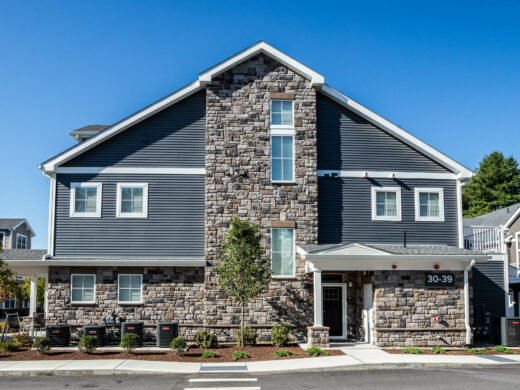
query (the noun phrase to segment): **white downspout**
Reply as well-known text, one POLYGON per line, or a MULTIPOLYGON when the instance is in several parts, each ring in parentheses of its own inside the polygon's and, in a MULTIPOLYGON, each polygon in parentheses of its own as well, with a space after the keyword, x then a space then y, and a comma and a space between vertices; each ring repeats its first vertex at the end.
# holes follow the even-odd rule
POLYGON ((469 272, 474 265, 476 261, 473 259, 468 266, 464 269, 464 290, 465 312, 465 319, 464 317, 466 332, 466 345, 471 345, 472 338, 472 334, 470 324, 470 315, 469 284, 469 272))

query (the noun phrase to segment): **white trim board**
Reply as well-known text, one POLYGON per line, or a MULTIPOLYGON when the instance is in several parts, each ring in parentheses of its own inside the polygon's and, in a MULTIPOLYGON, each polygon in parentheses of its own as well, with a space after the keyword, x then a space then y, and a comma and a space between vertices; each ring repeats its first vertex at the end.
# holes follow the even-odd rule
POLYGON ((61 174, 158 174, 171 175, 175 174, 184 175, 205 175, 205 168, 194 168, 172 167, 58 167, 55 172, 61 174))
POLYGON ((520 215, 520 208, 518 208, 514 214, 512 216, 506 223, 504 226, 504 227, 509 228, 511 228, 510 227, 520 215))
POLYGON ((318 176, 334 176, 350 178, 384 178, 407 179, 422 179, 445 180, 456 180, 458 175, 451 173, 416 172, 390 171, 379 171, 347 170, 318 170, 318 176))

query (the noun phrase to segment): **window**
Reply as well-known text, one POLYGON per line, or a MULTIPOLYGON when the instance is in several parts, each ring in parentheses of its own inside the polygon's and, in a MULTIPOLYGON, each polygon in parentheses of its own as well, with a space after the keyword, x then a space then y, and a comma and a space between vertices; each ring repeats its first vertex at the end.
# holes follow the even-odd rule
POLYGON ((294 229, 290 228, 273 228, 271 231, 271 260, 272 276, 281 277, 294 276, 295 272, 294 261, 294 229))
POLYGON ((16 299, 11 298, 7 298, 2 304, 2 308, 5 309, 16 309, 17 305, 17 303, 16 299))
POLYGON ((372 187, 372 220, 400 221, 402 220, 401 211, 401 187, 372 187))
POLYGON ((416 221, 444 221, 444 205, 443 188, 415 188, 414 192, 415 194, 415 217, 416 221))
POLYGON ((70 217, 101 217, 102 183, 71 183, 70 213, 70 217))
POLYGON ((0 232, 0 249, 6 248, 5 247, 5 239, 6 233, 4 232, 0 232))
POLYGON ((76 303, 95 303, 95 282, 96 276, 93 274, 71 274, 71 302, 76 303))
POLYGON ((142 297, 142 274, 120 274, 118 277, 118 301, 121 303, 141 303, 142 297))
POLYGON ((147 218, 148 212, 148 183, 117 183, 117 217, 122 218, 147 218))
POLYGON ((271 127, 293 127, 293 100, 271 100, 271 127))
POLYGON ((294 158, 293 147, 294 137, 289 135, 290 136, 271 136, 271 181, 282 182, 292 182, 294 179, 294 158))
POLYGON ((27 236, 22 234, 17 234, 16 247, 16 249, 27 249, 27 236))

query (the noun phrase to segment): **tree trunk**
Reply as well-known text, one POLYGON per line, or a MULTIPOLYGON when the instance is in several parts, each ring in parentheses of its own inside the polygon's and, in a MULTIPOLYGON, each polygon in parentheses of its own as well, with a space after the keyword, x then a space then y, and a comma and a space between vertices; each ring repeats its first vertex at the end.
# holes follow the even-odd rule
POLYGON ((242 305, 241 326, 240 338, 241 336, 241 345, 243 349, 245 347, 244 342, 244 326, 245 318, 244 320, 245 314, 245 304, 243 301, 242 305))

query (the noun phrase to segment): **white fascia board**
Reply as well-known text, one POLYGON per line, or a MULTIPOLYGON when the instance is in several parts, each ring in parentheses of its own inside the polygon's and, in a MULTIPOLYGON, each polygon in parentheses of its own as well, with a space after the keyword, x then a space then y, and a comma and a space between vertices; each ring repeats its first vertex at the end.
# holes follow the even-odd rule
POLYGON ((504 227, 509 229, 511 226, 520 215, 520 208, 517 209, 517 210, 512 216, 506 223, 504 226, 504 227))
POLYGON ((123 131, 160 111, 202 89, 201 85, 199 81, 195 81, 168 96, 133 114, 94 136, 80 143, 61 154, 47 161, 39 166, 44 172, 55 172, 57 166, 66 162, 78 155, 86 151, 123 131))
POLYGON ((451 261, 447 260, 443 261, 437 260, 415 261, 415 262, 395 260, 389 261, 377 260, 368 262, 358 259, 345 262, 347 261, 333 260, 329 261, 307 260, 306 265, 306 270, 337 271, 388 271, 392 272, 399 271, 464 271, 472 261, 468 259, 461 261, 451 261), (439 265, 439 270, 435 270, 435 265, 439 265), (398 267, 393 269, 393 265, 398 267))
POLYGON ((159 266, 198 267, 202 267, 206 266, 206 260, 199 258, 191 260, 187 258, 183 259, 113 259, 76 259, 72 258, 68 259, 55 259, 39 260, 19 260, 13 259, 7 260, 3 260, 6 264, 19 267, 50 266, 151 266, 155 267, 159 266))
POLYGON ((57 167, 55 172, 59 174, 164 174, 171 175, 176 174, 183 175, 181 174, 192 175, 205 175, 205 168, 163 167, 57 167))
POLYGON ((356 260, 367 261, 373 261, 382 260, 386 262, 397 261, 397 260, 401 261, 418 262, 431 260, 440 261, 466 261, 474 259, 478 262, 485 262, 492 257, 488 255, 413 255, 384 254, 380 255, 336 255, 326 254, 310 254, 306 255, 306 259, 310 261, 329 261, 333 260, 346 261, 352 261, 356 260))
POLYGON ((387 171, 377 171, 345 170, 318 170, 318 176, 330 176, 337 175, 338 177, 355 178, 385 178, 408 179, 421 179, 444 180, 457 180, 457 174, 453 173, 418 172, 387 171))
POLYGON ((321 89, 324 94, 333 100, 356 113, 375 125, 381 128, 392 135, 454 172, 457 173, 459 178, 464 179, 470 179, 474 174, 471 170, 465 167, 419 139, 403 129, 384 118, 367 108, 343 94, 325 83, 321 89))
POLYGON ((199 81, 203 86, 211 83, 213 77, 218 75, 230 69, 240 63, 260 53, 265 54, 273 58, 295 72, 310 80, 314 87, 319 88, 324 84, 324 76, 318 73, 296 60, 270 45, 265 42, 261 41, 234 55, 228 59, 199 74, 199 81))

